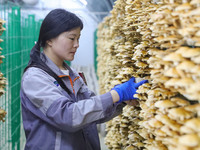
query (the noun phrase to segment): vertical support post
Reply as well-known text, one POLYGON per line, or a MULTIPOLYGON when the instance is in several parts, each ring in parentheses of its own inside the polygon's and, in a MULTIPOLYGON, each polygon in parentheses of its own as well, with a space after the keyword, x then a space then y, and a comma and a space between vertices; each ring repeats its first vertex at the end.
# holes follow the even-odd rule
POLYGON ((20 129, 21 125, 20 114, 20 100, 19 96, 20 84, 20 78, 21 80, 20 72, 21 60, 20 62, 21 56, 21 44, 20 46, 21 40, 21 20, 20 7, 14 6, 16 7, 12 7, 12 11, 11 13, 12 17, 11 22, 11 47, 10 52, 11 50, 10 56, 11 54, 11 61, 10 59, 11 64, 10 65, 12 73, 10 73, 10 80, 9 85, 10 83, 11 99, 11 119, 12 121, 11 125, 12 149, 14 149, 20 150, 20 129))

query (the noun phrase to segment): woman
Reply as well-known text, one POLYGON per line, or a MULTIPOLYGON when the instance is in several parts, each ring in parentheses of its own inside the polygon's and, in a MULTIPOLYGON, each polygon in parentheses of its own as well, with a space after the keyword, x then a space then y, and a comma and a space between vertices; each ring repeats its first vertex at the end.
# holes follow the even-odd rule
MULTIPOLYGON (((21 89, 20 93, 22 108, 23 123, 26 136, 26 141, 25 150, 100 150, 100 147, 96 124, 104 122, 109 120, 121 113, 122 109, 126 104, 122 102, 134 99, 133 95, 136 93, 136 89, 141 85, 146 82, 145 80, 138 83, 134 83, 134 78, 132 78, 127 82, 116 86, 109 92, 99 96, 95 96, 95 94, 89 90, 83 80, 76 71, 69 67, 63 60, 72 61, 79 45, 80 33, 83 27, 82 21, 74 14, 62 9, 55 9, 48 14, 42 23, 38 41, 31 51, 29 64, 25 70, 21 83, 21 89), (43 52, 40 52, 40 47, 43 47, 43 52)), ((132 103, 130 101, 126 103, 132 103)))

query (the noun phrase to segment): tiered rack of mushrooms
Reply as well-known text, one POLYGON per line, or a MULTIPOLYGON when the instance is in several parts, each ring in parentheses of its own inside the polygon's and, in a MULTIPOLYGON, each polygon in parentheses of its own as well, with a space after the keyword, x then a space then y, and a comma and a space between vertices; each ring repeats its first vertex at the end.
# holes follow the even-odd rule
POLYGON ((111 13, 111 16, 107 17, 99 26, 98 33, 98 72, 100 88, 100 93, 108 92, 115 85, 125 82, 132 76, 137 77, 137 81, 141 79, 148 79, 150 82, 140 86, 135 96, 139 99, 139 106, 127 106, 123 109, 123 113, 119 116, 107 123, 107 130, 106 143, 109 149, 118 150, 124 149, 129 150, 145 149, 154 150, 195 150, 200 149, 200 78, 200 29, 200 0, 132 0, 117 0, 111 13))
MULTIPOLYGON (((5 93, 4 89, 6 84, 6 80, 4 76, 3 78, 3 75, 0 71, 0 96, 4 94, 5 93)), ((0 122, 3 121, 4 122, 5 121, 6 111, 0 107, 0 122)), ((4 20, 0 19, 0 37, 5 29, 3 26, 3 24, 6 22, 4 20)), ((0 64, 4 61, 1 60, 5 57, 3 55, 0 55, 0 64)), ((0 54, 1 54, 1 52, 2 48, 0 46, 0 54)), ((1 40, 0 38, 0 42, 3 42, 2 38, 1 40)))

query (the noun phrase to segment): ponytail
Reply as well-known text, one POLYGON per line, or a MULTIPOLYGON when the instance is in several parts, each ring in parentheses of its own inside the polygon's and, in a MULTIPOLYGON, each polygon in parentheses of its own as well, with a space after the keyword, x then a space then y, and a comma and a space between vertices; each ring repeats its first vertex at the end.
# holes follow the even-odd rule
POLYGON ((51 70, 48 65, 45 65, 47 64, 43 61, 42 60, 40 57, 41 52, 40 51, 40 46, 38 41, 32 49, 30 53, 30 58, 29 62, 27 66, 24 70, 24 74, 26 72, 28 68, 33 67, 39 68, 46 72, 47 73, 55 79, 59 84, 67 93, 71 93, 69 89, 66 86, 60 77, 58 77, 56 73, 51 70))
POLYGON ((40 54, 41 54, 40 50, 40 46, 39 42, 36 42, 36 43, 32 49, 30 53, 30 59, 27 66, 24 70, 24 73, 30 66, 31 65, 35 62, 41 63, 42 60, 40 58, 40 54))

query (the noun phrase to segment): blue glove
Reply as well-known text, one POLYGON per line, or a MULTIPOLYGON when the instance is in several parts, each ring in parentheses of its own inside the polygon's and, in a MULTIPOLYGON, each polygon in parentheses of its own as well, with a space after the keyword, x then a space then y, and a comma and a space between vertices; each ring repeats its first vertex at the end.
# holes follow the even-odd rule
POLYGON ((139 89, 137 88, 143 84, 148 82, 148 80, 143 80, 137 83, 135 83, 135 78, 133 77, 129 79, 130 80, 126 82, 115 86, 115 87, 111 89, 114 90, 119 94, 120 100, 119 99, 118 103, 121 102, 131 100, 136 99, 138 99, 133 97, 135 93, 136 94, 137 94, 136 90, 139 89))

